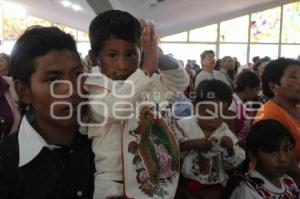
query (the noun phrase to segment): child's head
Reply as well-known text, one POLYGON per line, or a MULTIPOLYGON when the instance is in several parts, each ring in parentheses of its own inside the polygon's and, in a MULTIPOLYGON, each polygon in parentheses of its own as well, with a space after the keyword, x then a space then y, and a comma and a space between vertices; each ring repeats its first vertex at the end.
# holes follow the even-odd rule
POLYGON ((230 87, 225 83, 219 80, 211 79, 213 80, 205 80, 199 83, 196 92, 196 97, 194 102, 195 104, 195 111, 198 117, 198 122, 199 126, 203 129, 209 130, 213 130, 217 128, 221 125, 223 121, 222 117, 226 112, 232 100, 232 91, 230 87))
POLYGON ((256 98, 259 90, 260 88, 260 81, 258 76, 253 72, 249 70, 243 70, 238 76, 236 82, 236 92, 240 93, 244 93, 245 96, 247 100, 252 100, 256 98))
POLYGON ((75 111, 82 99, 78 96, 77 89, 77 76, 82 73, 82 68, 80 58, 76 48, 76 44, 72 36, 55 27, 40 27, 28 30, 18 39, 11 53, 10 66, 10 71, 12 76, 15 81, 15 87, 20 99, 20 109, 22 114, 29 111, 35 115, 37 120, 57 125, 74 125, 77 121, 75 111), (56 120, 53 116, 63 117, 69 114, 73 117, 68 119, 56 120), (65 83, 60 82, 52 83, 57 80, 61 80, 65 83), (53 115, 51 115, 51 106, 53 106, 52 111, 53 115), (65 96, 61 98, 54 95, 65 96), (69 105, 73 106, 73 110, 68 106, 69 105), (61 103, 54 106, 54 103, 61 103))
POLYGON ((124 80, 128 78, 139 66, 141 57, 141 43, 140 39, 141 33, 141 26, 139 22, 135 17, 128 13, 123 11, 117 10, 111 10, 102 13, 95 17, 91 23, 89 29, 89 35, 91 46, 90 57, 96 59, 97 63, 100 68, 101 72, 112 79, 119 80, 124 80))
POLYGON ((255 169, 263 175, 269 179, 272 178, 276 178, 282 176, 286 171, 287 167, 290 162, 293 155, 293 151, 295 144, 295 139, 291 135, 288 129, 278 121, 271 119, 263 120, 256 123, 252 126, 251 130, 248 135, 247 142, 247 151, 249 159, 256 163, 255 169))

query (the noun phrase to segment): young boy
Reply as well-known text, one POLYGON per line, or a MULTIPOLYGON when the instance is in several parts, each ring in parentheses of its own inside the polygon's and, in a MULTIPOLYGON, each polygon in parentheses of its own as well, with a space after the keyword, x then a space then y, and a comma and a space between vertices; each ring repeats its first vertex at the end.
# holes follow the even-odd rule
POLYGON ((176 124, 176 132, 183 158, 182 173, 185 179, 186 188, 188 192, 192 197, 209 198, 220 198, 224 186, 227 180, 227 176, 225 170, 225 166, 229 169, 237 166, 242 162, 245 157, 245 153, 237 144, 238 140, 223 121, 222 116, 225 111, 231 102, 231 98, 232 92, 229 86, 219 80, 205 80, 199 84, 196 92, 195 107, 196 115, 181 119, 176 124))
POLYGON ((10 71, 15 82, 15 87, 20 100, 19 107, 23 116, 19 131, 7 137, 0 145, 0 199, 31 199, 35 198, 44 199, 55 198, 59 199, 80 197, 85 198, 92 198, 94 173, 94 157, 91 148, 91 142, 78 132, 77 112, 76 111, 77 105, 83 101, 77 93, 77 87, 82 86, 77 84, 77 77, 83 70, 74 40, 71 35, 67 34, 55 27, 39 27, 27 31, 18 39, 11 54, 10 71), (66 98, 57 98, 54 94, 62 96, 66 98))
POLYGON ((124 196, 131 198, 173 198, 177 187, 179 162, 179 150, 175 139, 168 129, 158 125, 152 125, 152 121, 157 121, 151 111, 146 108, 141 108, 140 103, 146 100, 156 104, 164 101, 168 106, 167 91, 174 95, 188 86, 188 78, 184 69, 180 67, 176 60, 158 53, 156 38, 153 25, 144 22, 140 25, 139 21, 127 12, 112 10, 100 14, 92 21, 89 30, 92 52, 90 57, 95 59, 101 72, 100 77, 89 77, 86 82, 90 96, 90 109, 91 123, 98 124, 102 122, 103 126, 89 127, 88 134, 92 141, 96 167, 94 199, 124 196), (143 48, 143 60, 141 66, 141 52, 143 48), (154 73, 159 70, 159 74, 154 73))
POLYGON ((235 116, 234 123, 234 132, 237 137, 239 141, 238 145, 245 149, 246 147, 246 143, 247 137, 251 127, 252 121, 255 115, 253 104, 259 102, 254 102, 255 98, 256 98, 260 88, 260 81, 257 75, 253 72, 249 70, 243 70, 238 76, 236 82, 236 91, 233 95, 233 99, 231 104, 229 108, 230 111, 234 112, 235 116))

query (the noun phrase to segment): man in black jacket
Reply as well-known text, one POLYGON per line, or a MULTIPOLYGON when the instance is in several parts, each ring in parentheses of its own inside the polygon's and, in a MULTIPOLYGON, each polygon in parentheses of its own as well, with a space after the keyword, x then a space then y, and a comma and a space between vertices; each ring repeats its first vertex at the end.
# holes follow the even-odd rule
POLYGON ((0 199, 45 199, 92 198, 94 182, 94 156, 91 150, 91 145, 86 136, 79 133, 79 127, 77 117, 80 111, 77 112, 77 108, 83 100, 78 93, 81 88, 81 82, 76 80, 83 70, 74 38, 55 27, 38 27, 27 31, 18 39, 12 51, 10 63, 10 71, 15 83, 15 88, 19 97, 19 107, 23 116, 20 127, 18 132, 6 138, 0 145, 0 199))

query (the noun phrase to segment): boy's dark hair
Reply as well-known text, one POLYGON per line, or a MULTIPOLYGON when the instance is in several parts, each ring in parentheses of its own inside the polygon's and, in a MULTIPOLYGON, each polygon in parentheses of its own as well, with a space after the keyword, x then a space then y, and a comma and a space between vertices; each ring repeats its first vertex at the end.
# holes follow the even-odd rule
POLYGON ((212 50, 206 50, 202 52, 200 56, 201 60, 201 63, 203 61, 208 54, 212 54, 215 55, 214 51, 212 50))
POLYGON ((245 87, 255 88, 259 86, 260 84, 260 80, 256 73, 253 72, 249 70, 243 70, 238 76, 236 82, 236 90, 237 92, 241 92, 245 90, 247 88, 245 87))
POLYGON ((232 100, 232 90, 229 85, 228 85, 220 80, 213 79, 211 80, 205 80, 200 82, 197 88, 196 93, 195 103, 208 100, 218 100, 223 102, 227 102, 230 104, 232 100))
MULTIPOLYGON (((75 41, 71 35, 64 32, 56 27, 37 27, 39 28, 34 28, 27 31, 22 35, 19 38, 13 48, 11 53, 9 67, 10 73, 14 80, 18 80, 27 85, 30 86, 30 82, 31 76, 35 70, 35 59, 46 54, 52 50, 62 50, 66 49, 72 52, 80 59, 79 54, 78 54, 75 41)), ((19 106, 21 114, 23 114, 25 110, 26 105, 20 101, 19 106)))
POLYGON ((252 126, 247 139, 247 150, 251 151, 252 153, 257 154, 259 150, 260 151, 267 152, 272 152, 277 151, 280 147, 281 141, 285 138, 289 140, 294 146, 295 144, 295 140, 288 129, 282 124, 278 121, 273 119, 268 119, 266 120, 262 120, 256 123, 252 126))
POLYGON ((89 27, 89 37, 92 51, 96 54, 102 49, 104 41, 108 40, 109 38, 113 36, 120 39, 131 42, 136 43, 140 48, 140 38, 141 32, 140 30, 141 26, 138 20, 133 16, 127 12, 118 10, 109 10, 98 15, 93 19, 89 27))
POLYGON ((284 74, 284 72, 289 66, 294 65, 299 65, 300 67, 300 63, 297 61, 292 59, 284 58, 279 58, 279 59, 272 61, 266 65, 262 77, 262 87, 264 95, 268 97, 268 98, 272 98, 274 95, 269 86, 269 84, 270 82, 280 85, 280 81, 282 77, 284 74))

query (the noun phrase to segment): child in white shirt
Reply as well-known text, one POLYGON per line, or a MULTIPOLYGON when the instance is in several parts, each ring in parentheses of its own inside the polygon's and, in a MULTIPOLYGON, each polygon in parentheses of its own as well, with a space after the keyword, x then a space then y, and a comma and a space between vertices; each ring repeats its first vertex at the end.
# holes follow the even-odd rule
MULTIPOLYGON (((254 168, 248 172, 231 194, 230 199, 238 199, 242 198, 249 199, 297 199, 300 195, 299 189, 293 179, 287 175, 287 174, 290 169, 291 162, 294 157, 293 151, 295 146, 295 141, 286 127, 276 120, 269 119, 257 122, 252 127, 247 140, 247 154, 250 161, 254 163, 254 168)), ((231 188, 228 188, 229 191, 231 188)))
POLYGON ((167 130, 160 134, 156 133, 161 129, 159 125, 152 129, 153 115, 150 110, 141 108, 140 103, 146 101, 155 104, 162 102, 168 103, 168 91, 174 94, 185 89, 188 84, 188 78, 184 69, 173 59, 158 53, 157 42, 153 25, 145 23, 140 24, 138 20, 127 12, 112 10, 99 14, 91 23, 89 32, 92 50, 90 56, 97 61, 101 74, 96 77, 89 77, 86 82, 90 96, 89 97, 90 116, 94 124, 104 124, 96 127, 89 127, 88 134, 92 141, 92 145, 95 156, 96 173, 94 199, 125 196, 131 198, 173 198, 177 187, 179 160, 179 149, 174 136, 167 130), (141 67, 141 45, 143 49, 143 61, 141 67))
POLYGON ((204 80, 199 85, 196 92, 195 107, 195 111, 196 115, 181 119, 176 124, 176 132, 177 138, 180 144, 180 149, 183 157, 182 174, 185 179, 185 183, 188 193, 194 197, 208 197, 209 190, 213 194, 219 195, 216 198, 220 197, 224 186, 227 180, 226 169, 230 169, 239 165, 245 159, 245 152, 237 144, 238 141, 236 137, 230 130, 222 118, 231 101, 232 92, 229 86, 219 80, 204 80))

